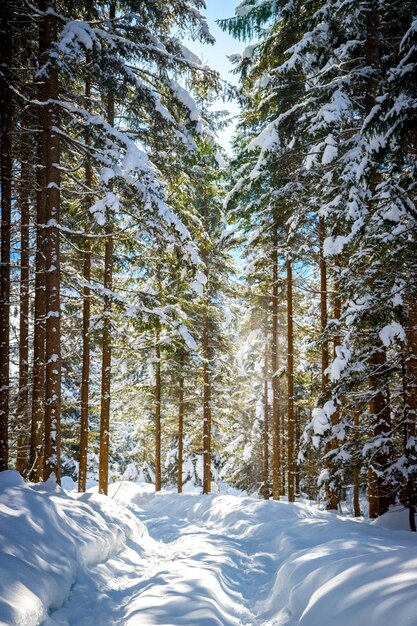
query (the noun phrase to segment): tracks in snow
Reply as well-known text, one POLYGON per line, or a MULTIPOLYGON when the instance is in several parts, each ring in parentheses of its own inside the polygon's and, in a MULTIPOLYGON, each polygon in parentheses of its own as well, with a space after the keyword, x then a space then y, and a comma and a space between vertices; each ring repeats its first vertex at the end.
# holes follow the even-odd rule
MULTIPOLYGON (((257 626, 267 623, 258 621, 255 615, 255 603, 266 591, 276 566, 267 552, 259 552, 259 546, 252 543, 248 526, 235 525, 231 533, 225 532, 224 519, 230 509, 240 508, 242 499, 230 496, 197 498, 192 496, 146 495, 128 500, 127 505, 148 527, 150 535, 137 542, 131 540, 119 554, 79 575, 64 607, 53 613, 45 626, 257 626), (223 502, 215 515, 210 513, 215 498, 223 502)), ((126 493, 117 496, 126 504, 126 493)))

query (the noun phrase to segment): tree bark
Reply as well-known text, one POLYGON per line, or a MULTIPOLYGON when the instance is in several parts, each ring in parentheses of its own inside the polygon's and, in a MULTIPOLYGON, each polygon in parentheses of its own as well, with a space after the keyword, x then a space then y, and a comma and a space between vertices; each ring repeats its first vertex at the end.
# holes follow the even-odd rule
POLYGON ((298 497, 300 496, 300 466, 297 461, 299 456, 300 446, 301 429, 300 418, 300 410, 298 406, 295 410, 295 457, 296 461, 295 468, 295 496, 298 497))
MULTIPOLYGON (((38 109, 37 165, 36 172, 36 241, 35 274, 34 317, 33 353, 31 431, 30 450, 28 478, 34 482, 39 482, 43 476, 44 442, 45 390, 45 233, 46 211, 46 143, 44 125, 45 108, 41 105, 38 109)), ((45 40, 39 32, 39 63, 42 64, 45 52, 45 40)), ((45 85, 42 81, 38 87, 38 98, 40 102, 45 101, 45 85)))
POLYGON ((180 363, 180 374, 178 386, 178 456, 177 479, 177 487, 178 493, 182 493, 182 485, 183 463, 183 445, 184 423, 184 415, 185 411, 184 398, 184 377, 182 371, 183 359, 181 356, 180 363))
MULTIPOLYGON (((378 0, 368 0, 364 7, 366 12, 366 25, 365 58, 368 76, 365 98, 364 116, 368 115, 374 106, 377 93, 377 83, 376 74, 380 66, 380 43, 379 39, 380 23, 380 12, 378 0)), ((379 437, 391 429, 390 409, 384 391, 381 387, 379 372, 385 362, 385 352, 380 348, 371 359, 370 391, 373 395, 370 402, 369 410, 374 419, 374 436, 379 437)), ((387 492, 387 486, 381 474, 385 468, 388 460, 388 456, 385 451, 378 450, 374 455, 368 473, 369 517, 374 518, 386 512, 391 502, 387 492)), ((378 173, 374 167, 370 174, 369 190, 374 193, 378 180, 378 173)))
MULTIPOLYGON (((100 427, 99 483, 99 493, 107 496, 108 490, 109 441, 110 415, 111 387, 111 310, 112 306, 111 295, 113 284, 113 225, 112 216, 107 213, 104 270, 104 286, 105 292, 104 299, 103 322, 102 367, 101 402, 100 427)), ((107 96, 107 121, 113 128, 115 115, 115 100, 113 92, 110 90, 107 96)), ((113 0, 110 5, 109 16, 111 20, 115 18, 115 4, 113 0)))
POLYGON ((415 512, 416 506, 416 469, 417 461, 416 438, 417 396, 417 290, 414 286, 414 292, 409 299, 407 333, 407 355, 405 369, 405 377, 406 381, 405 390, 405 427, 406 431, 405 452, 408 468, 408 476, 406 486, 406 493, 407 503, 409 510, 409 523, 411 531, 416 532, 415 512))
POLYGON ((207 494, 211 492, 211 374, 210 370, 211 354, 209 339, 210 337, 209 318, 207 310, 205 311, 203 323, 203 413, 203 493, 207 494))
MULTIPOLYGON (((325 336, 328 321, 327 312, 327 267, 324 255, 325 225, 324 217, 319 217, 319 237, 320 259, 320 311, 321 333, 321 394, 323 404, 329 400, 329 380, 326 371, 329 365, 329 347, 327 339, 325 336)), ((327 509, 332 510, 337 510, 338 503, 335 492, 329 488, 329 481, 327 481, 326 488, 327 509)), ((325 452, 324 468, 330 473, 332 469, 332 463, 328 456, 333 446, 332 438, 326 443, 325 452)), ((336 304, 338 320, 340 317, 340 308, 341 304, 339 299, 336 304)))
POLYGON ((360 485, 359 478, 360 473, 359 450, 359 413, 360 412, 356 411, 354 417, 354 427, 355 449, 355 456, 353 474, 353 493, 354 517, 360 517, 361 513, 360 507, 359 490, 360 485))
POLYGON ((155 491, 158 492, 161 490, 161 360, 160 337, 159 325, 156 332, 155 349, 155 390, 154 394, 155 410, 155 491))
POLYGON ((273 432, 273 483, 272 494, 274 500, 279 500, 281 491, 281 467, 280 432, 279 395, 279 381, 277 375, 279 365, 278 344, 278 239, 277 228, 275 224, 274 228, 273 243, 272 287, 272 336, 271 340, 272 390, 272 410, 273 432))
POLYGON ((295 487, 294 483, 295 475, 294 448, 295 429, 294 426, 294 347, 293 324, 293 285, 292 260, 288 257, 286 262, 287 276, 287 365, 288 387, 288 437, 287 446, 288 488, 288 498, 289 502, 295 502, 295 487))
MULTIPOLYGON (((46 141, 46 206, 45 239, 45 301, 46 305, 45 340, 45 437, 44 480, 48 479, 53 473, 60 484, 60 436, 61 390, 61 365, 60 274, 60 172, 59 168, 60 156, 60 138, 55 129, 59 127, 59 110, 55 103, 59 96, 59 77, 57 67, 51 63, 45 83, 45 99, 47 103, 43 119, 44 123, 44 137, 46 141)), ((58 20, 53 14, 48 13, 41 21, 41 36, 45 42, 43 48, 49 51, 58 38, 58 20)), ((42 11, 47 11, 47 2, 41 0, 39 5, 42 11)))
POLYGON ((0 172, 1 194, 1 258, 0 281, 0 471, 6 470, 8 466, 9 447, 8 440, 9 408, 9 395, 10 373, 9 369, 10 337, 10 273, 12 182, 12 93, 10 87, 12 76, 11 70, 12 58, 12 38, 10 24, 12 20, 8 2, 2 12, 0 46, 0 62, 2 66, 2 75, 0 85, 0 119, 1 161, 0 172))
POLYGON ((328 342, 325 336, 327 325, 327 267, 324 255, 324 251, 325 227, 324 218, 320 216, 319 221, 320 259, 320 311, 321 333, 321 391, 324 402, 328 400, 328 375, 326 371, 329 366, 329 357, 328 342))
MULTIPOLYGON (((90 320, 91 298, 90 288, 91 270, 91 241, 87 235, 84 242, 83 281, 84 279, 83 296, 82 365, 82 375, 80 395, 81 399, 80 434, 80 454, 78 484, 78 492, 86 492, 87 470, 88 442, 89 414, 89 393, 90 371, 90 320)), ((85 163, 85 181, 87 189, 92 189, 92 169, 88 154, 85 163)), ((91 81, 87 77, 85 87, 85 98, 87 107, 91 92, 91 81)), ((87 196, 86 211, 89 216, 89 201, 87 196)), ((87 131, 86 136, 86 144, 88 145, 89 138, 87 131)))
POLYGON ((104 287, 105 288, 103 318, 102 373, 101 396, 100 435, 99 481, 99 493, 107 495, 108 491, 109 438, 110 418, 111 384, 111 297, 109 294, 112 290, 113 256, 113 241, 112 218, 109 214, 107 217, 105 252, 104 287))
MULTIPOLYGON (((18 424, 16 469, 24 476, 28 466, 29 456, 29 430, 30 426, 29 403, 29 274, 29 253, 30 183, 30 176, 31 168, 24 153, 25 144, 21 149, 22 153, 21 160, 21 173, 19 193, 20 217, 20 269, 19 320, 19 373, 18 424)), ((27 124, 26 116, 22 116, 23 133, 27 124)))
MULTIPOLYGON (((384 350, 380 349, 373 354, 372 363, 373 371, 370 378, 370 387, 373 394, 370 403, 370 413, 374 420, 374 437, 378 438, 390 433, 391 429, 391 418, 389 404, 385 390, 381 386, 381 369, 384 365, 386 359, 384 350)), ((384 443, 382 450, 378 448, 374 454, 369 468, 368 477, 369 513, 369 518, 375 518, 385 513, 388 509, 393 500, 389 492, 389 487, 384 478, 383 473, 388 462, 389 458, 389 453, 386 449, 386 445, 384 443)))
POLYGON ((268 400, 269 388, 269 382, 268 378, 269 370, 269 357, 268 352, 267 329, 266 328, 264 365, 264 378, 263 401, 263 410, 264 414, 263 427, 263 455, 262 459, 263 463, 262 468, 262 494, 265 499, 269 499, 269 404, 268 400))
MULTIPOLYGON (((333 488, 328 487, 326 496, 327 500, 327 510, 337 510, 339 502, 337 491, 333 488)), ((335 282, 334 313, 335 320, 340 320, 342 303, 339 291, 339 284, 337 280, 335 282)), ((333 342, 333 358, 337 358, 337 350, 341 343, 341 339, 339 333, 336 331, 333 342)), ((337 407, 331 418, 331 426, 334 427, 340 422, 340 415, 339 410, 337 407)), ((337 444, 333 437, 326 451, 329 451, 335 448, 337 444)), ((332 466, 332 462, 327 460, 326 465, 330 472, 332 466)))

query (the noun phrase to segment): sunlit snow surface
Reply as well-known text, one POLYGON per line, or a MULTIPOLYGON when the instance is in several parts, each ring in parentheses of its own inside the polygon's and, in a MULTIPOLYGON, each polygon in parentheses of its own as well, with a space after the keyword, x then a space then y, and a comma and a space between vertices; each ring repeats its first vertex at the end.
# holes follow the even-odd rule
POLYGON ((390 512, 375 523, 350 520, 318 509, 307 503, 268 502, 226 494, 207 496, 162 492, 155 497, 150 486, 125 481, 111 486, 109 499, 91 492, 80 496, 56 489, 51 485, 28 487, 15 472, 0 473, 0 624, 9 626, 42 624, 46 626, 262 626, 279 626, 301 624, 305 626, 371 626, 376 625, 417 626, 417 539, 407 529, 407 513, 401 510, 390 512))

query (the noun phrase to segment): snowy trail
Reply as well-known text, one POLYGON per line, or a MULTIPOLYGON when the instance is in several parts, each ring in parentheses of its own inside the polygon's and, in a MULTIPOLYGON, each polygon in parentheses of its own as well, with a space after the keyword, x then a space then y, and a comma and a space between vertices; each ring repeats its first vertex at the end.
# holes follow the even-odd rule
MULTIPOLYGON (((164 495, 135 497, 127 504, 125 492, 121 499, 147 525, 151 538, 145 542, 145 549, 129 540, 127 547, 116 556, 82 574, 77 580, 64 607, 53 613, 44 626, 87 626, 99 624, 105 626, 165 625, 188 626, 258 626, 258 621, 251 609, 257 600, 263 580, 270 579, 275 568, 272 559, 266 555, 262 565, 254 563, 253 556, 247 553, 246 542, 221 533, 213 521, 200 525, 189 518, 196 514, 195 508, 196 498, 192 496, 179 497, 173 507, 172 496, 167 496, 167 510, 164 516, 164 495), (136 502, 146 499, 147 503, 143 508, 136 502)), ((238 498, 228 497, 239 502, 238 498)))
POLYGON ((417 626, 417 536, 404 530, 407 526, 407 511, 399 509, 388 513, 374 523, 340 517, 304 502, 292 504, 231 495, 205 496, 149 493, 152 487, 128 482, 111 486, 111 499, 92 493, 79 495, 67 493, 52 484, 28 485, 15 471, 0 474, 0 626, 335 626, 379 626, 389 624, 400 626, 417 626))
POLYGON ((125 483, 116 497, 147 526, 150 535, 137 544, 133 541, 115 557, 95 567, 77 581, 64 608, 52 614, 52 618, 45 626, 258 626, 334 626, 375 626, 393 622, 400 626, 417 626, 417 545, 415 537, 406 532, 388 530, 374 525, 342 518, 304 503, 295 504, 267 502, 234 496, 198 496, 167 494, 147 494, 131 483, 125 483))

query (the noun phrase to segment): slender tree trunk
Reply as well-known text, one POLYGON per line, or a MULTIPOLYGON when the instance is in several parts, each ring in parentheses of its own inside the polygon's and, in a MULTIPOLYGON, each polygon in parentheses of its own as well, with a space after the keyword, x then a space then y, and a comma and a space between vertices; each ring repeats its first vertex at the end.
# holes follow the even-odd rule
POLYGON ((183 463, 183 443, 184 421, 184 414, 185 410, 184 399, 184 377, 182 371, 183 360, 181 357, 180 364, 180 374, 178 392, 178 460, 177 479, 177 483, 178 493, 182 493, 182 485, 183 463))
POLYGON ((207 494, 211 492, 211 380, 210 365, 211 353, 209 340, 210 336, 209 321, 207 310, 204 315, 203 326, 203 415, 203 493, 207 494))
MULTIPOLYGON (((85 492, 86 488, 87 472, 88 438, 89 416, 89 393, 90 371, 90 319, 91 297, 90 289, 91 269, 91 241, 87 235, 84 242, 84 247, 83 278, 84 282, 83 293, 83 320, 82 343, 82 377, 80 394, 81 400, 80 441, 80 458, 79 465, 78 492, 85 492)), ((89 157, 87 156, 85 164, 85 182, 88 189, 92 189, 92 170, 89 157)), ((85 93, 86 106, 88 106, 89 99, 91 94, 91 83, 89 78, 86 78, 85 93)), ((87 195, 87 204, 86 209, 89 216, 89 201, 87 195)), ((86 140, 87 146, 89 139, 87 132, 86 140)))
POLYGON ((327 267, 323 250, 325 235, 325 227, 324 218, 320 217, 319 221, 320 255, 320 310, 321 332, 322 337, 321 346, 321 389, 323 400, 327 402, 328 396, 328 375, 326 371, 329 365, 329 357, 328 342, 325 336, 327 325, 327 267))
POLYGON ((288 472, 288 498, 289 502, 295 502, 295 488, 294 484, 295 474, 294 447, 295 430, 294 425, 294 347, 293 324, 293 285, 292 260, 288 257, 286 262, 287 276, 287 364, 288 386, 288 431, 287 454, 288 458, 287 462, 288 472))
POLYGON ((157 492, 161 490, 161 359, 160 336, 159 326, 156 333, 155 350, 155 390, 154 394, 155 408, 155 491, 157 492))
MULTIPOLYGON (((364 115, 368 115, 374 105, 377 92, 377 75, 380 65, 380 9, 378 0, 368 0, 364 7, 366 12, 366 25, 365 58, 368 76, 365 100, 364 115)), ((373 371, 370 378, 370 390, 373 395, 370 404, 370 412, 374 420, 374 436, 378 437, 390 431, 391 427, 390 409, 379 377, 379 371, 383 366, 385 359, 384 350, 376 351, 371 361, 371 367, 373 371)), ((377 451, 374 455, 368 473, 369 517, 374 518, 386 512, 391 502, 387 492, 387 488, 382 474, 388 461, 388 455, 384 452, 377 451)), ((375 168, 371 171, 369 187, 373 194, 378 181, 378 174, 375 168)))
MULTIPOLYGON (((60 333, 61 325, 60 314, 60 234, 59 230, 60 218, 60 136, 54 129, 59 127, 59 112, 56 103, 59 96, 59 81, 58 70, 54 64, 50 66, 45 85, 45 98, 47 102, 44 117, 44 136, 46 140, 46 212, 45 235, 45 289, 46 313, 45 334, 45 440, 44 479, 47 480, 52 473, 60 483, 60 423, 61 401, 61 338, 60 333)), ((42 20, 41 35, 45 40, 44 48, 49 51, 52 45, 58 38, 58 20, 53 14, 48 13, 42 20)), ((47 10, 47 2, 41 0, 40 9, 47 10)))
POLYGON ((105 291, 103 317, 102 362, 101 403, 100 428, 100 447, 99 470, 99 493, 107 495, 108 491, 109 438, 110 416, 111 384, 111 296, 109 295, 112 290, 113 251, 112 218, 109 214, 107 218, 105 253, 104 285, 105 291))
POLYGON ((353 493, 354 517, 360 517, 361 513, 360 507, 359 492, 360 483, 359 482, 360 469, 359 454, 359 413, 360 412, 356 411, 354 417, 354 427, 355 449, 355 454, 353 474, 353 493))
POLYGON ((267 335, 266 334, 265 343, 264 368, 264 379, 263 402, 263 411, 264 415, 263 426, 263 448, 262 485, 263 495, 264 499, 269 499, 269 401, 268 403, 269 385, 268 375, 269 373, 269 361, 267 335))
MULTIPOLYGON (((46 192, 46 142, 44 129, 45 125, 44 121, 45 111, 44 106, 39 106, 38 112, 37 160, 36 177, 36 241, 35 274, 34 319, 33 354, 31 429, 29 469, 28 478, 34 482, 39 482, 43 476, 44 442, 45 388, 45 252, 46 192)), ((41 65, 45 52, 45 42, 40 32, 39 41, 39 56, 41 65)), ((45 86, 42 82, 38 88, 38 98, 41 102, 45 100, 45 86)))
POLYGON ((272 336, 271 340, 272 376, 272 410, 273 432, 273 483, 272 494, 274 500, 279 500, 281 491, 281 467, 280 430, 281 426, 280 422, 279 405, 279 388, 278 369, 279 365, 278 346, 278 237, 276 225, 274 227, 273 246, 272 285, 272 336))
POLYGON ((366 32, 365 51, 366 65, 373 70, 368 73, 368 83, 365 95, 365 115, 368 115, 375 103, 375 99, 378 82, 375 72, 380 66, 380 17, 379 0, 367 0, 363 7, 366 12, 366 32))
POLYGON ((90 240, 86 237, 84 251, 83 276, 84 281, 83 294, 83 321, 82 358, 81 403, 80 438, 80 459, 78 489, 79 492, 85 492, 86 488, 87 472, 88 442, 89 418, 89 393, 90 371, 90 308, 91 300, 89 283, 91 276, 91 247, 90 240))
POLYGON ((0 62, 2 66, 2 76, 0 84, 0 113, 1 165, 0 169, 1 197, 1 258, 0 281, 0 471, 7 469, 9 452, 8 439, 9 407, 9 393, 10 311, 10 254, 12 186, 12 93, 10 88, 12 56, 11 16, 8 3, 2 10, 0 40, 0 62))
MULTIPOLYGON (((324 217, 319 217, 319 237, 320 259, 320 311, 321 333, 321 395, 323 404, 329 400, 329 386, 328 375, 326 371, 329 365, 329 348, 327 339, 325 335, 327 327, 327 267, 324 255, 325 225, 324 217)), ((329 480, 326 483, 326 497, 328 509, 337 509, 337 501, 335 495, 329 487, 329 480)), ((333 446, 331 439, 326 443, 325 454, 324 467, 330 475, 332 468, 332 463, 328 456, 333 446)))
POLYGON ((296 436, 295 443, 296 441, 295 456, 296 460, 295 473, 295 493, 296 497, 300 497, 300 467, 298 463, 298 460, 300 448, 301 427, 300 420, 300 410, 297 406, 295 413, 295 432, 296 436))
MULTIPOLYGON (((326 497, 327 495, 327 510, 338 510, 339 498, 336 489, 328 487, 326 497)), ((334 316, 335 320, 339 321, 341 316, 341 310, 342 304, 339 289, 339 283, 336 279, 335 284, 335 289, 336 291, 334 301, 334 316)), ((333 357, 336 358, 338 349, 341 344, 340 334, 336 331, 333 343, 333 357)), ((340 414, 337 406, 336 409, 331 418, 331 424, 332 428, 338 424, 340 420, 340 414)), ((337 444, 333 437, 326 451, 329 451, 335 448, 337 444)), ((326 465, 330 472, 332 466, 332 462, 327 460, 326 465)))
POLYGON ((406 486, 406 490, 407 504, 409 508, 409 523, 411 531, 416 532, 415 512, 416 504, 416 469, 417 462, 416 439, 417 395, 417 289, 414 287, 414 292, 409 300, 408 315, 407 344, 407 355, 405 367, 405 420, 406 430, 405 453, 407 458, 408 470, 408 476, 406 486))
MULTIPOLYGON (((16 468, 23 476, 28 466, 29 456, 29 430, 30 426, 29 403, 29 287, 29 225, 30 211, 29 204, 30 182, 30 173, 31 169, 22 148, 21 171, 21 176, 19 194, 20 216, 20 289, 19 300, 20 304, 19 317, 19 387, 18 410, 18 430, 16 468)), ((23 116, 22 121, 24 130, 27 122, 26 116, 23 116)))
MULTIPOLYGON (((111 307, 112 303, 110 294, 113 286, 113 217, 107 213, 104 269, 104 286, 105 292, 104 299, 103 322, 102 369, 101 396, 100 435, 99 478, 99 493, 107 496, 108 490, 109 441, 110 415, 111 387, 111 307)), ((113 92, 110 90, 107 97, 107 121, 113 128, 115 113, 115 101, 113 92)), ((111 20, 115 18, 115 4, 113 0, 110 5, 109 16, 111 20)))
MULTIPOLYGON (((374 437, 377 438, 389 434, 391 430, 391 418, 389 405, 385 391, 381 386, 381 369, 384 365, 386 360, 385 353, 382 349, 374 353, 372 360, 372 366, 374 370, 370 378, 370 386, 373 393, 370 403, 370 413, 373 417, 374 421, 374 437)), ((389 460, 389 452, 378 450, 373 455, 372 462, 368 474, 369 512, 369 517, 374 518, 384 514, 388 509, 393 500, 385 480, 383 473, 389 460)), ((386 448, 386 444, 382 447, 386 448)))

